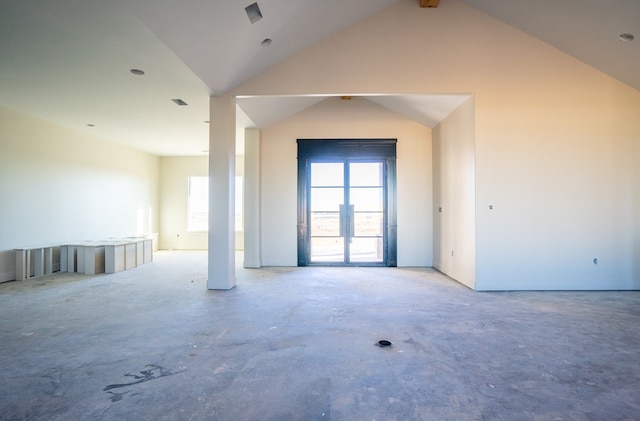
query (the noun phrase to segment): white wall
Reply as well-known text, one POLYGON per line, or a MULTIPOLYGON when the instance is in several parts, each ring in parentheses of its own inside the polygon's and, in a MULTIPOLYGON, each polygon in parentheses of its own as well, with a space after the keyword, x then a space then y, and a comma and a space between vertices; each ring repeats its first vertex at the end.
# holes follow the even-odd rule
POLYGON ((357 98, 345 102, 339 98, 330 98, 284 121, 263 130, 261 140, 261 188, 262 226, 261 236, 262 264, 266 266, 297 266, 297 239, 296 235, 297 211, 297 138, 397 138, 398 266, 432 266, 432 220, 431 130, 406 118, 389 111, 365 99, 357 98))
MULTIPOLYGON (((475 95, 476 211, 476 289, 640 289, 640 276, 639 181, 640 92, 556 49, 474 9, 457 0, 443 1, 437 9, 419 8, 415 0, 400 0, 396 5, 308 49, 234 90, 233 95, 277 95, 385 93, 463 93, 475 95)), ((283 162, 295 159, 292 151, 284 148, 282 157, 270 156, 283 162)), ((264 224, 269 226, 271 214, 265 213, 264 224)))
MULTIPOLYGON (((169 250, 206 250, 208 246, 208 231, 191 231, 187 230, 188 198, 188 181, 190 176, 208 176, 209 166, 207 156, 177 157, 160 157, 160 221, 159 248, 169 250)), ((244 170, 244 156, 238 155, 236 161, 236 175, 241 176, 244 170)), ((239 230, 236 234, 236 250, 243 250, 243 232, 239 230)))
POLYGON ((117 144, 105 141, 23 114, 0 108, 0 282, 15 279, 15 248, 104 238, 128 236, 158 232, 158 194, 159 162, 157 157, 117 144))
POLYGON ((434 185, 434 267, 471 288, 475 288, 476 242, 475 216, 476 212, 475 195, 475 126, 473 97, 471 97, 436 127, 433 131, 434 185))
POLYGON ((181 249, 206 250, 208 246, 208 231, 193 232, 187 231, 188 211, 188 189, 190 176, 208 176, 208 156, 198 157, 160 157, 160 164, 160 222, 159 249, 181 249))
MULTIPOLYGON (((635 165, 635 176, 630 181, 631 185, 629 189, 633 198, 633 202, 631 206, 632 213, 631 218, 635 223, 630 235, 631 235, 633 244, 632 249, 633 279, 637 282, 640 278, 640 217, 638 216, 640 213, 640 165, 635 165)), ((640 155, 640 142, 635 141, 635 150, 630 154, 630 158, 638 162, 640 155)))
POLYGON ((529 95, 528 100, 507 105, 485 97, 478 116, 477 159, 477 217, 478 225, 477 288, 487 290, 524 289, 640 289, 640 278, 634 268, 639 257, 633 247, 639 240, 636 224, 640 216, 640 210, 633 202, 639 191, 637 172, 640 157, 636 146, 640 137, 640 93, 600 75, 589 86, 567 79, 566 86, 529 95), (493 212, 488 209, 489 203, 494 205, 493 212))

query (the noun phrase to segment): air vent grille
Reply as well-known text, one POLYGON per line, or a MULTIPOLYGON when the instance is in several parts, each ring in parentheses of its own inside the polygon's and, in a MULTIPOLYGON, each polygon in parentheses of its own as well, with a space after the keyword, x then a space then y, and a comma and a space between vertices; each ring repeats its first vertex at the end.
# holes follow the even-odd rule
POLYGON ((253 3, 245 8, 245 11, 251 23, 253 24, 260 20, 263 17, 259 7, 257 3, 253 3))

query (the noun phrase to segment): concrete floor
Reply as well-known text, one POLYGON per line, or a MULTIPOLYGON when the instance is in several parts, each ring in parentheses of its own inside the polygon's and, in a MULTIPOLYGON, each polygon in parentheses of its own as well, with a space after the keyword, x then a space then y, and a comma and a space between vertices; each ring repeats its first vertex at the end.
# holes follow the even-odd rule
POLYGON ((0 284, 0 420, 79 420, 489 420, 640 420, 640 292, 474 292, 431 269, 363 268, 270 268, 238 271, 238 287, 229 291, 206 291, 206 252, 159 252, 151 264, 112 275, 59 274, 35 280, 0 284), (375 346, 381 338, 394 342, 390 349, 375 346))

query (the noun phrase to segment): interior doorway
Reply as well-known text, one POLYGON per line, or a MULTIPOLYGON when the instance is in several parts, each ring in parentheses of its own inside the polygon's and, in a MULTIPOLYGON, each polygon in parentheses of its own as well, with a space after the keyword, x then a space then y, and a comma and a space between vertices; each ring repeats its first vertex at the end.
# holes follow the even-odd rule
POLYGON ((320 140, 298 139, 298 266, 314 265, 359 266, 396 266, 396 192, 395 139, 343 139, 320 140))

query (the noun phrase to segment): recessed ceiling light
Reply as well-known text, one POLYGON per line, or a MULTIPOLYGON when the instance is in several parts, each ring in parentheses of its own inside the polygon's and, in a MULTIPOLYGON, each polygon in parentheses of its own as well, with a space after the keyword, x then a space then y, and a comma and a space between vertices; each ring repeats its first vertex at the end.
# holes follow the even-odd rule
POLYGON ((208 121, 204 121, 204 123, 208 124, 211 122, 207 120, 208 121))
POLYGON ((272 39, 268 38, 265 38, 261 43, 260 45, 263 47, 267 47, 268 46, 272 43, 272 39))
POLYGON ((633 40, 634 40, 634 35, 629 33, 622 33, 624 34, 620 34, 619 39, 620 41, 625 42, 629 42, 633 40))
POLYGON ((177 98, 175 99, 171 99, 174 103, 180 106, 187 106, 188 104, 184 101, 181 99, 177 98))
POLYGON ((130 71, 132 74, 140 76, 145 74, 146 73, 142 70, 138 69, 133 68, 135 69, 130 69, 130 71))

